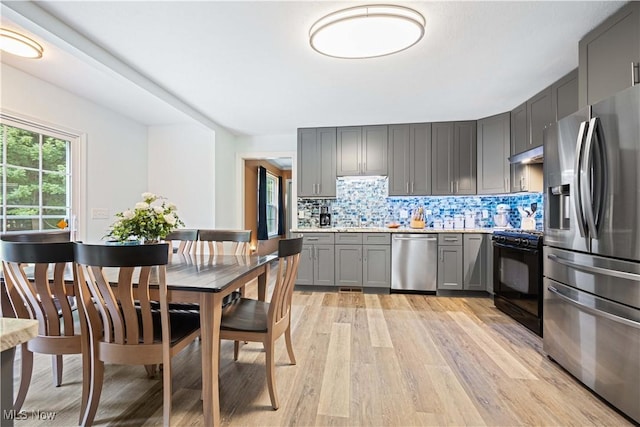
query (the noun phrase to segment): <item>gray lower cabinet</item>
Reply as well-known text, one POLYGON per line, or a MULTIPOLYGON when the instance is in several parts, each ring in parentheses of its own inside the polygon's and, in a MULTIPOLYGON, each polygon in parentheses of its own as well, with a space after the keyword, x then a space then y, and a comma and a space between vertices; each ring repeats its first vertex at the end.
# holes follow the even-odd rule
POLYGON ((510 114, 509 112, 497 115, 478 120, 477 125, 477 194, 497 194, 510 192, 510 164, 508 159, 510 155, 510 144, 511 140, 510 133, 510 114))
POLYGON ((334 284, 334 264, 335 260, 334 233, 304 233, 298 235, 304 237, 302 249, 296 282, 297 285, 330 286, 334 284))
POLYGON ((631 1, 597 27, 582 38, 579 43, 579 109, 607 98, 626 88, 640 83, 640 1, 631 1))
POLYGON ((367 287, 390 288, 391 264, 390 234, 386 233, 337 233, 335 249, 335 285, 347 287, 367 287))
POLYGON ((442 233, 438 235, 438 275, 437 288, 440 290, 463 290, 463 247, 462 234, 458 233, 442 233))
POLYGON ((394 196, 416 195, 420 196, 431 195, 431 157, 432 153, 431 136, 431 124, 427 123, 417 124, 389 125, 388 157, 389 195, 394 196))
POLYGON ((358 287, 363 286, 362 273, 362 267, 363 263, 362 256, 362 245, 335 245, 335 284, 338 286, 351 286, 358 287))
POLYGON ((336 197, 336 128, 305 128, 298 130, 298 140, 297 144, 298 154, 298 197, 336 197))
POLYGON ((476 144, 476 121, 467 121, 465 122, 444 122, 432 124, 432 195, 463 195, 476 194, 476 144))
POLYGON ((463 234, 463 290, 486 290, 487 264, 485 238, 485 234, 463 234))
POLYGON ((487 235, 480 233, 439 233, 438 238, 438 290, 455 290, 486 291, 488 287, 488 264, 490 260, 487 254, 487 246, 486 241, 491 239, 487 235))
POLYGON ((372 175, 387 175, 388 128, 385 124, 378 126, 368 126, 346 127, 337 128, 337 176, 372 175))

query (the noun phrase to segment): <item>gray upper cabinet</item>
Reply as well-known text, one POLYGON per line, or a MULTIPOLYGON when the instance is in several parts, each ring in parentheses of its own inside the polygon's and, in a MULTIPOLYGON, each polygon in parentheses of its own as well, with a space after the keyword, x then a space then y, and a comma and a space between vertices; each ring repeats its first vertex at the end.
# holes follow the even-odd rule
POLYGON ((337 176, 343 176, 366 175, 387 175, 388 128, 385 124, 381 126, 345 127, 337 128, 337 176))
POLYGON ((543 135, 545 128, 555 121, 555 113, 553 109, 551 85, 527 101, 527 122, 529 133, 529 137, 527 149, 537 147, 543 145, 543 135))
POLYGON ((336 128, 307 128, 298 130, 298 197, 336 197, 336 128))
POLYGON ((606 98, 624 89, 640 82, 640 2, 631 1, 589 33, 579 43, 579 107, 581 108, 606 98))
POLYGON ((578 70, 575 69, 552 85, 552 102, 556 115, 555 120, 557 121, 577 111, 578 109, 578 70))
POLYGON ((431 136, 431 123, 418 124, 389 125, 389 132, 388 168, 389 176, 389 196, 395 196, 415 195, 422 196, 431 194, 431 157, 432 153, 431 136))
POLYGON ((511 155, 519 154, 525 151, 529 148, 529 141, 527 121, 527 105, 526 102, 511 110, 511 155))
POLYGON ((510 164, 508 159, 510 155, 511 146, 510 127, 510 113, 505 113, 478 120, 477 127, 477 194, 489 194, 506 193, 510 192, 510 164))
POLYGON ((448 195, 455 194, 459 195, 476 194, 476 137, 476 121, 468 121, 464 122, 445 122, 432 124, 432 195, 448 195))

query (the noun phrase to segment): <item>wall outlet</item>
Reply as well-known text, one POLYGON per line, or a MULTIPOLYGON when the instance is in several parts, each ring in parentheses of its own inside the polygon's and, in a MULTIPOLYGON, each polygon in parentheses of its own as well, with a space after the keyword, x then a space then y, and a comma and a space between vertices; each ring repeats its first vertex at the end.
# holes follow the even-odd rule
POLYGON ((432 215, 432 211, 428 209, 426 210, 425 211, 425 215, 429 216, 432 215))
POLYGON ((91 213, 91 218, 94 219, 108 219, 109 217, 109 209, 107 208, 92 208, 91 213))
POLYGON ((482 219, 488 219, 489 215, 488 211, 486 210, 482 210, 482 219))
POLYGON ((305 211, 303 210, 299 210, 298 213, 298 219, 304 219, 305 217, 305 211))
POLYGON ((399 211, 399 215, 401 219, 405 219, 408 218, 409 215, 407 210, 406 209, 402 209, 399 211))

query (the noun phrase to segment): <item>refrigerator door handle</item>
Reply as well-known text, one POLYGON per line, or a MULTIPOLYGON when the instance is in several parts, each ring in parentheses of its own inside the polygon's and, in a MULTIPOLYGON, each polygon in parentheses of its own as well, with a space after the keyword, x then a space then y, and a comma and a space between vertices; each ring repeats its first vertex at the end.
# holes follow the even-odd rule
POLYGON ((576 222, 577 222, 581 237, 588 237, 586 234, 586 227, 584 217, 584 212, 581 191, 582 184, 581 176, 581 172, 583 153, 583 148, 586 128, 589 122, 585 121, 581 122, 578 134, 576 152, 576 159, 574 169, 574 187, 573 191, 574 197, 574 204, 576 211, 576 222))
POLYGON ((640 330, 640 323, 634 321, 629 319, 612 314, 608 312, 599 310, 593 306, 585 304, 582 302, 577 301, 562 293, 556 288, 552 286, 548 286, 547 290, 567 302, 578 307, 583 310, 592 314, 599 317, 603 317, 615 322, 620 323, 640 330))
POLYGON ((578 263, 558 256, 554 254, 548 254, 547 258, 552 261, 572 268, 590 273, 619 278, 632 281, 640 281, 640 275, 623 271, 613 270, 601 267, 592 266, 578 263))
POLYGON ((584 204, 584 212, 589 233, 589 237, 593 239, 597 239, 599 235, 600 227, 604 213, 605 196, 607 185, 607 179, 608 173, 606 159, 606 152, 603 143, 599 117, 595 117, 590 120, 584 152, 585 154, 582 167, 580 171, 582 175, 581 179, 583 192, 582 196, 584 204))

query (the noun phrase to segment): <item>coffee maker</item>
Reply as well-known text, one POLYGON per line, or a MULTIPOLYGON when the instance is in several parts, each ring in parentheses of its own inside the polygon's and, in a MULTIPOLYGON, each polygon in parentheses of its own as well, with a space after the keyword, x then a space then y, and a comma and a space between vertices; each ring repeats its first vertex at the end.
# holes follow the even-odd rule
POLYGON ((320 227, 331 227, 331 215, 329 212, 329 207, 326 205, 324 205, 320 207, 320 227))

